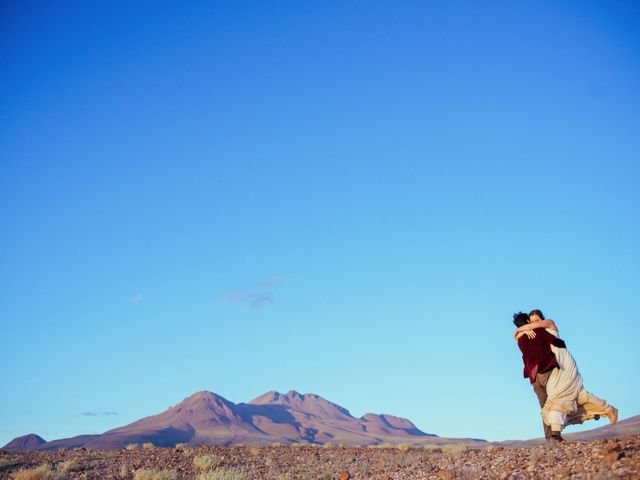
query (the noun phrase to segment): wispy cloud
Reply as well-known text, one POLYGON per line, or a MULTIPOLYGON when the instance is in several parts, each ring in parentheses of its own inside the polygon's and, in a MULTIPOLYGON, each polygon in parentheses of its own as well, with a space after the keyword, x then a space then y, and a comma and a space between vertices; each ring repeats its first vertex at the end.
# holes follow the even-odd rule
POLYGON ((226 303, 240 305, 241 309, 245 311, 258 309, 274 302, 274 294, 272 291, 275 285, 287 280, 292 276, 288 274, 282 274, 280 275, 275 275, 257 281, 254 284, 256 288, 238 288, 230 289, 229 293, 223 297, 223 302, 226 303))
POLYGON ((112 411, 97 412, 93 411, 85 411, 80 414, 80 415, 85 416, 107 416, 118 415, 118 412, 112 411))
POLYGON ((257 309, 273 302, 273 293, 269 292, 257 292, 235 289, 228 294, 224 299, 225 303, 238 304, 242 305, 246 309, 257 309))
POLYGON ((133 295, 131 299, 132 302, 134 303, 138 303, 144 300, 144 296, 142 293, 138 293, 134 295, 133 295))
POLYGON ((291 278, 291 275, 287 274, 283 274, 281 275, 275 275, 271 277, 260 280, 257 283, 258 286, 265 288, 270 288, 277 284, 287 280, 291 278))

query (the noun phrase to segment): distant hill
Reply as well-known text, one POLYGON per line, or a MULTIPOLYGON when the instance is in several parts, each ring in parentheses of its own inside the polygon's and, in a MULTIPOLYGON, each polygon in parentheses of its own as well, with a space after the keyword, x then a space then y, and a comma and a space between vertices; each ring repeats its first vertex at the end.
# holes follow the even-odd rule
MULTIPOLYGON (((607 424, 601 427, 581 432, 562 434, 565 439, 571 441, 581 441, 586 442, 604 438, 622 437, 628 435, 640 435, 640 414, 617 422, 615 425, 607 424)), ((524 441, 511 440, 495 443, 499 445, 514 447, 521 447, 532 446, 544 443, 544 438, 537 438, 524 441)))
POLYGON ((640 414, 620 421, 613 425, 608 424, 594 429, 582 432, 571 433, 563 436, 567 439, 574 441, 590 441, 602 438, 620 437, 626 435, 636 435, 640 434, 640 414))
POLYGON ((47 442, 43 438, 33 433, 29 434, 15 438, 3 447, 2 446, 2 450, 12 451, 33 450, 47 442))
MULTIPOLYGON (((56 450, 60 448, 115 449, 122 448, 129 444, 150 442, 159 447, 171 447, 179 443, 191 445, 232 445, 236 444, 259 445, 302 443, 317 444, 332 443, 350 446, 386 444, 437 445, 463 443, 473 446, 488 445, 485 440, 466 438, 446 438, 421 431, 408 419, 386 414, 368 413, 359 418, 353 417, 348 410, 315 394, 301 394, 292 389, 286 394, 270 391, 246 403, 235 404, 212 392, 206 391, 198 392, 162 412, 100 434, 78 436, 48 441, 34 434, 17 437, 2 448, 2 450, 22 451, 29 450, 56 450)), ((616 425, 606 425, 592 430, 564 435, 567 440, 581 441, 640 434, 640 415, 619 421, 616 425)), ((492 444, 513 447, 537 445, 545 441, 539 438, 525 441, 505 441, 492 444)))
POLYGON ((117 449, 132 443, 150 442, 157 446, 170 447, 180 443, 191 445, 213 444, 218 445, 249 444, 253 445, 288 444, 300 442, 315 444, 332 443, 336 445, 342 443, 347 446, 380 444, 384 443, 421 445, 454 443, 485 444, 485 440, 444 438, 421 431, 409 420, 391 415, 369 413, 359 418, 353 417, 348 410, 317 395, 309 393, 301 394, 292 390, 284 394, 274 391, 268 392, 247 403, 236 404, 212 392, 206 391, 197 392, 176 405, 156 415, 145 417, 130 424, 95 435, 84 435, 36 444, 26 442, 21 446, 14 439, 9 445, 17 446, 16 450, 55 450, 60 448, 117 449))

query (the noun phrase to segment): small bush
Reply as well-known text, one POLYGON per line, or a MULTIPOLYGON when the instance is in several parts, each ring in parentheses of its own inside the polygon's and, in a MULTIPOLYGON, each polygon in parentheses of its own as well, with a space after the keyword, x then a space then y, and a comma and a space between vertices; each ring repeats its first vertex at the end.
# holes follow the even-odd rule
POLYGON ((333 448, 334 445, 330 442, 327 442, 323 444, 323 448, 333 448))
POLYGON ((177 443, 175 446, 176 449, 184 449, 188 447, 189 446, 185 443, 177 443))
POLYGON ((142 444, 143 449, 152 449, 156 446, 152 443, 150 442, 146 442, 142 444))
POLYGON ((177 474, 170 470, 162 470, 158 471, 154 470, 140 469, 135 472, 134 480, 177 480, 177 474))
POLYGON ((214 455, 208 454, 210 455, 202 454, 204 455, 199 455, 194 458, 194 465, 201 470, 205 471, 205 472, 213 469, 219 464, 218 458, 214 455))
POLYGON ((412 448, 410 444, 406 444, 399 444, 397 448, 398 448, 399 451, 404 452, 408 451, 412 448))
POLYGON ((136 443, 130 443, 125 447, 127 451, 128 450, 133 450, 138 448, 138 444, 136 443))
POLYGON ((465 444, 462 443, 458 444, 451 444, 443 445, 441 448, 442 452, 450 454, 459 453, 466 451, 469 447, 465 444))
POLYGON ((127 466, 123 465, 121 465, 119 470, 119 474, 120 478, 127 478, 128 476, 128 470, 127 466))
POLYGON ((229 469, 222 468, 199 474, 196 478, 196 480, 246 480, 248 477, 244 471, 239 469, 229 469))
POLYGON ((67 473, 77 469, 78 465, 76 461, 74 460, 68 460, 58 464, 56 468, 59 472, 63 473, 67 473))
POLYGON ((13 480, 67 480, 67 477, 55 470, 48 464, 44 464, 38 467, 30 469, 24 469, 14 473, 12 476, 13 480))

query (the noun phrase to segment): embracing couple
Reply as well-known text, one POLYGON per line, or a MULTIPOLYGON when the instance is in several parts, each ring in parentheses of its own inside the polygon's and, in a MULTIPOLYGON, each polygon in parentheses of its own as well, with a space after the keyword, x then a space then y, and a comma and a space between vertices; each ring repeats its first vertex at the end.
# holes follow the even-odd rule
POLYGON ((540 310, 533 310, 528 314, 520 312, 513 315, 513 321, 517 328, 514 337, 521 351, 524 364, 524 377, 529 379, 539 400, 546 441, 555 444, 562 441, 561 431, 566 425, 582 423, 587 420, 596 419, 606 415, 612 424, 616 423, 618 418, 618 410, 603 400, 583 389, 583 382, 574 359, 567 349, 565 342, 558 337, 559 331, 555 321, 545 318, 540 310))

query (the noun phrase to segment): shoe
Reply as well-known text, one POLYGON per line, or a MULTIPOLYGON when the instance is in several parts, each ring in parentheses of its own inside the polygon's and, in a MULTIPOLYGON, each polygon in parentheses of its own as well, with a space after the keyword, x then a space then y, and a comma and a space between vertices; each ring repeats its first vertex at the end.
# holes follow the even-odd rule
POLYGON ((561 436, 552 436, 547 438, 546 439, 546 446, 551 449, 555 449, 559 448, 562 442, 564 441, 561 436))
POLYGON ((617 423, 618 419, 618 409, 612 406, 610 410, 606 415, 610 421, 611 425, 617 423))
POLYGON ((564 442, 564 440, 560 433, 561 432, 552 432, 551 437, 552 441, 557 442, 557 443, 564 442))

